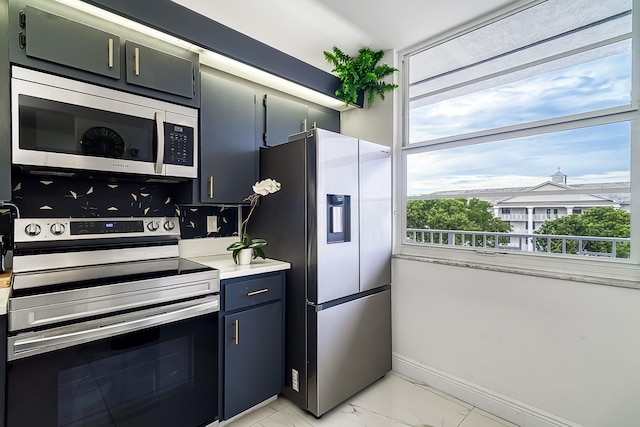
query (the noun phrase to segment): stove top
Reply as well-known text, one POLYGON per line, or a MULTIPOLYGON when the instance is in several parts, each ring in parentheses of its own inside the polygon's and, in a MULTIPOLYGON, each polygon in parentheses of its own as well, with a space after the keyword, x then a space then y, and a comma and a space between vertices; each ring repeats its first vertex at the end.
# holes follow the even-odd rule
POLYGON ((180 258, 178 243, 180 232, 177 218, 162 217, 138 218, 21 218, 14 221, 14 235, 13 280, 12 287, 15 295, 26 295, 35 293, 100 286, 126 282, 182 276, 195 273, 212 272, 219 273, 210 267, 180 258))

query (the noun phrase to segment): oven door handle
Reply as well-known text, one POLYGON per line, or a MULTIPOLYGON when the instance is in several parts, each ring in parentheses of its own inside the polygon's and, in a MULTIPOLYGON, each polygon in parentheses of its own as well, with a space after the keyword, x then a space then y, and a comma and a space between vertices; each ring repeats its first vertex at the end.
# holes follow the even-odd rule
POLYGON ((187 319, 205 314, 219 311, 219 298, 216 297, 205 302, 179 309, 152 315, 133 320, 125 321, 73 332, 28 338, 16 339, 9 351, 9 360, 15 359, 71 346, 87 342, 119 335, 126 333, 187 319))

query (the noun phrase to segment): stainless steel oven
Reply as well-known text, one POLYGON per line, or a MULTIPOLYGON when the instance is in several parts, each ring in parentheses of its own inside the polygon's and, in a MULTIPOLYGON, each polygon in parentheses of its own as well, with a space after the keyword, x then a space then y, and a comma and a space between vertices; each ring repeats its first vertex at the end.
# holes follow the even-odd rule
POLYGON ((14 273, 8 307, 6 426, 69 426, 192 427, 218 424, 218 340, 219 272, 206 266, 179 258, 177 218, 67 219, 15 219, 14 273))

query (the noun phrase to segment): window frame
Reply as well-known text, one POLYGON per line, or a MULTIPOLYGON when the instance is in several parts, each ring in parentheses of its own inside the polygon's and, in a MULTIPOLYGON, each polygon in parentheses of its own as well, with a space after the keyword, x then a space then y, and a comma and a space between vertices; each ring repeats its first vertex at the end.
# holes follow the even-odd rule
POLYGON ((640 0, 632 0, 633 13, 632 24, 632 42, 631 105, 610 108, 559 118, 555 118, 462 135, 409 144, 409 74, 408 65, 410 56, 541 3, 545 0, 519 2, 477 20, 465 26, 398 53, 400 73, 400 84, 398 134, 395 145, 396 163, 396 209, 394 253, 396 257, 421 261, 540 276, 606 285, 640 288, 640 65, 640 0), (631 232, 632 252, 630 260, 604 259, 566 255, 520 252, 510 252, 458 247, 432 246, 406 242, 407 158, 411 154, 471 144, 480 144, 488 142, 555 132, 577 128, 619 122, 630 122, 630 150, 631 232))

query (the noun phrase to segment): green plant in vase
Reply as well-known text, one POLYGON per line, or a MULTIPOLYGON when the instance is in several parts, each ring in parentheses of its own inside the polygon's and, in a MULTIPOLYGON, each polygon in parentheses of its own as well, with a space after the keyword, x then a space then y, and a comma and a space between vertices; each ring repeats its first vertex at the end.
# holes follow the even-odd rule
POLYGON ((332 70, 341 81, 341 87, 335 91, 337 97, 345 101, 346 107, 351 103, 356 103, 360 91, 364 91, 367 96, 367 101, 369 105, 373 102, 375 95, 379 95, 384 100, 384 93, 398 88, 397 84, 384 82, 379 80, 399 70, 386 64, 377 65, 384 55, 382 50, 374 51, 367 47, 360 48, 357 56, 353 57, 346 54, 340 49, 334 46, 332 52, 324 51, 325 59, 335 67, 332 70))
POLYGON ((258 182, 253 185, 253 193, 243 200, 250 202, 250 210, 246 218, 241 225, 242 236, 240 241, 233 243, 227 247, 227 250, 232 251, 232 256, 235 263, 238 264, 238 257, 242 249, 252 249, 252 259, 259 257, 264 259, 265 255, 262 248, 268 245, 267 240, 261 239, 252 239, 247 232, 248 222, 257 204, 260 197, 279 191, 281 188, 281 184, 273 179, 268 178, 258 182))

